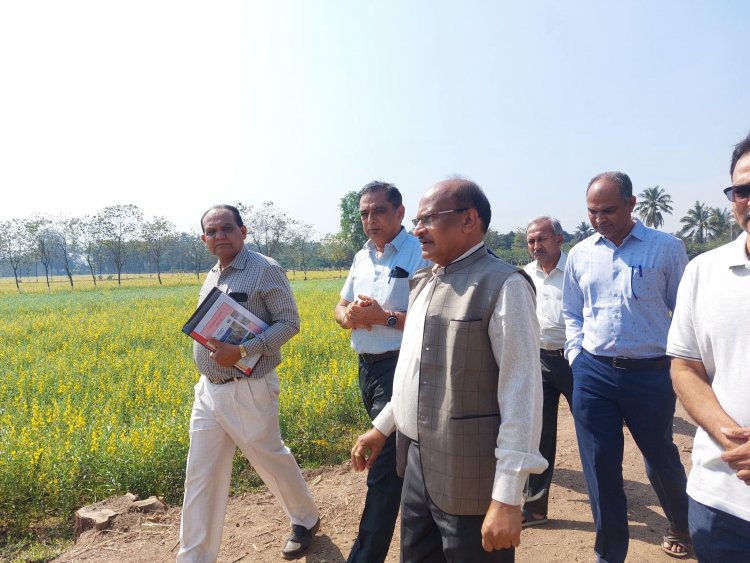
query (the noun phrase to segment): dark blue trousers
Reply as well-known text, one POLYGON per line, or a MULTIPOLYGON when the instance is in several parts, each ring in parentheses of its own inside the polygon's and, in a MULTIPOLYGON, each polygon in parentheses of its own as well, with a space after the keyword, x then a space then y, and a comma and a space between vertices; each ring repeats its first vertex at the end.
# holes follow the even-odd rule
POLYGON ((553 356, 542 354, 540 358, 541 362, 543 389, 543 407, 542 430, 539 451, 549 464, 547 468, 542 474, 530 474, 526 494, 528 499, 523 506, 530 512, 546 516, 548 512, 549 493, 552 481, 555 461, 558 418, 558 408, 562 394, 572 409, 573 376, 567 360, 561 356, 553 356))
POLYGON ((627 502, 623 486, 622 468, 624 441, 623 424, 624 420, 644 458, 647 474, 671 527, 678 530, 688 530, 688 501, 686 491, 686 477, 672 433, 676 397, 673 391, 668 368, 660 370, 627 370, 614 368, 583 351, 575 360, 572 366, 574 380, 573 411, 580 454, 596 531, 595 552, 600 562, 621 563, 625 560, 629 542, 627 502))
MULTIPOLYGON (((348 563, 382 563, 387 556, 399 510, 403 480, 398 477, 396 470, 396 454, 395 439, 395 431, 389 438, 368 474, 367 481, 368 488, 363 511, 360 521, 358 536, 347 559, 348 563)), ((392 392, 393 378, 398 356, 367 364, 361 357, 359 363, 359 383, 364 405, 371 419, 375 418, 390 400, 392 392)))
POLYGON ((704 505, 690 497, 689 502, 689 526, 695 554, 700 563, 748 563, 750 559, 750 522, 729 514, 720 510, 704 505))

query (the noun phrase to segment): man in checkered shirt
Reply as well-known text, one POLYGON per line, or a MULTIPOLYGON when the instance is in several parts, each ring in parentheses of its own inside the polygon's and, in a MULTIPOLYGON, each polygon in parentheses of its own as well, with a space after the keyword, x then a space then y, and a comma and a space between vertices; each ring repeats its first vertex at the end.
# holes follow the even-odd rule
POLYGON ((272 259, 245 248, 246 229, 238 210, 230 205, 218 205, 208 210, 201 219, 202 240, 219 261, 208 274, 199 295, 201 301, 214 286, 231 295, 251 312, 269 325, 268 329, 248 342, 240 345, 211 341, 216 351, 210 352, 198 343, 194 343, 194 359, 201 375, 195 387, 195 396, 190 423, 190 446, 187 463, 178 562, 212 562, 217 560, 228 497, 234 451, 238 446, 279 502, 292 523, 292 533, 282 550, 284 559, 299 559, 309 548, 320 523, 318 511, 294 457, 281 438, 278 417, 279 380, 275 368, 281 361, 280 347, 299 331, 299 317, 291 289, 283 269, 272 259), (250 376, 245 376, 233 366, 244 356, 263 355, 250 376))

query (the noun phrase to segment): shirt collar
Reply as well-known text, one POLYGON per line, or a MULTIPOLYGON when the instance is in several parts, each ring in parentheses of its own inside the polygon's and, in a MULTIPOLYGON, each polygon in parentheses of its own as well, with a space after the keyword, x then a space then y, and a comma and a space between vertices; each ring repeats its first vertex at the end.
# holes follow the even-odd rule
MULTIPOLYGON (((481 248, 486 244, 482 241, 469 249, 464 253, 449 263, 449 265, 457 262, 467 257, 475 252, 481 248)), ((445 267, 443 266, 439 266, 436 264, 434 264, 432 270, 434 274, 440 269, 445 267)))
MULTIPOLYGON (((248 257, 246 248, 243 244, 243 247, 230 263, 224 270, 231 268, 238 270, 243 270, 247 263, 248 257)), ((219 273, 223 272, 219 261, 217 261, 215 265, 212 269, 213 272, 219 273)))
MULTIPOLYGON (((633 217, 634 224, 631 230, 625 237, 620 245, 624 244, 631 236, 640 240, 644 241, 647 235, 647 228, 643 225, 639 219, 633 217)), ((605 241, 610 241, 598 232, 595 232, 593 240, 594 244, 605 241)))
POLYGON ((747 253, 747 233, 743 231, 730 245, 729 257, 730 257, 729 267, 732 268, 740 266, 747 267, 750 260, 747 253))
MULTIPOLYGON (((389 245, 393 247, 396 251, 399 251, 407 238, 408 234, 403 226, 401 226, 399 233, 388 243, 384 247, 384 251, 389 245)), ((375 244, 369 239, 364 243, 364 247, 370 250, 377 250, 375 244)))
MULTIPOLYGON (((564 272, 566 261, 566 253, 563 251, 561 251, 560 256, 556 265, 553 270, 559 270, 560 272, 564 272)), ((549 275, 543 269, 540 265, 538 261, 534 261, 535 269, 536 271, 541 273, 545 275, 545 276, 549 275)))

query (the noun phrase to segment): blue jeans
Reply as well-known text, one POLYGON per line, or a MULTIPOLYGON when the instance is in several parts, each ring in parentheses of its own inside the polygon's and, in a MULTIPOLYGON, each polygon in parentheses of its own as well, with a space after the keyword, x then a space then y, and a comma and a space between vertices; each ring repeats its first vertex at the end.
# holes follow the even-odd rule
POLYGON ((672 429, 676 397, 673 390, 668 368, 657 370, 628 370, 615 368, 582 351, 572 365, 574 381, 573 398, 573 413, 582 464, 596 531, 595 552, 600 562, 621 563, 625 560, 629 541, 627 501, 623 486, 622 469, 624 438, 622 429, 624 420, 644 458, 647 475, 672 528, 678 530, 688 530, 688 503, 686 491, 686 475, 672 437, 672 429))
POLYGON ((700 563, 747 563, 750 559, 750 522, 711 507, 702 504, 689 497, 689 526, 695 554, 700 563))

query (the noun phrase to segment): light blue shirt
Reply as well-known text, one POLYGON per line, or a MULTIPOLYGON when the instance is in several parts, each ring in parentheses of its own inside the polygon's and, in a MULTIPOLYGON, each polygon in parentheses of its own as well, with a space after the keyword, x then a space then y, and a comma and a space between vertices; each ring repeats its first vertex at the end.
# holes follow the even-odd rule
MULTIPOLYGON (((366 295, 376 300, 385 311, 407 311, 409 292, 409 281, 418 270, 433 264, 422 257, 421 247, 417 238, 411 235, 402 227, 398 235, 389 243, 385 245, 382 255, 378 258, 376 246, 369 239, 356 255, 345 283, 340 293, 341 298, 352 303, 358 295, 366 295), (406 272, 405 277, 394 277, 393 273, 396 266, 406 272)), ((385 326, 376 325, 369 331, 365 329, 352 329, 351 346, 358 353, 376 354, 399 349, 403 334, 402 330, 385 326)))
POLYGON ((683 242, 674 236, 646 227, 638 220, 619 247, 597 233, 573 247, 568 256, 563 283, 563 314, 566 326, 566 356, 571 364, 582 348, 593 354, 612 357, 616 356, 639 359, 665 356, 667 336, 676 300, 677 289, 688 259, 683 242))

